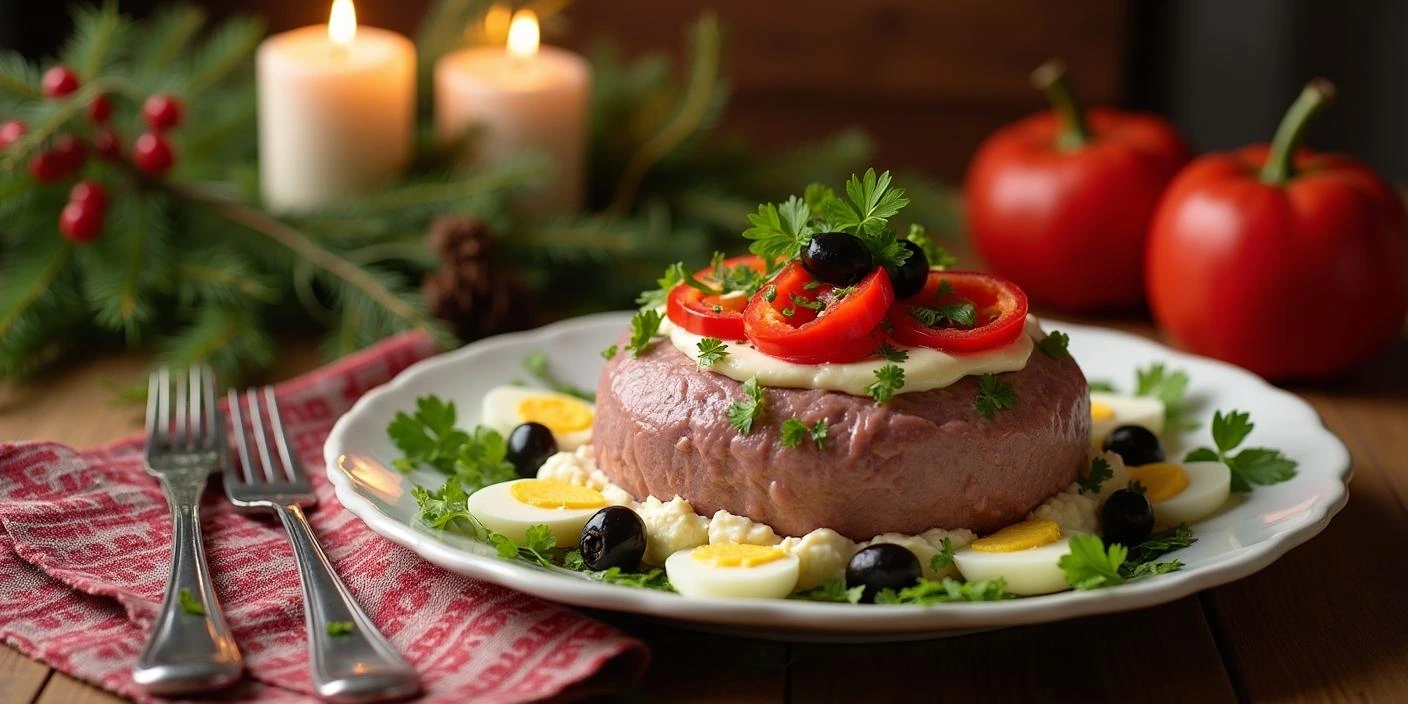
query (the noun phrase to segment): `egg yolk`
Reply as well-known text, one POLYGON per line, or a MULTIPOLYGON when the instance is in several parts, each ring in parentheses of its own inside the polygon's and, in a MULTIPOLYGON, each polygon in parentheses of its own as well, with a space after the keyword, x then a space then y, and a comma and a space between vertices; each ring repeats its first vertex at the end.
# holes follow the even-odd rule
POLYGON ((722 543, 696 547, 690 555, 694 560, 713 567, 753 567, 769 563, 783 558, 787 553, 778 547, 733 543, 722 543))
POLYGON ((1127 468, 1131 480, 1137 480, 1145 489, 1145 496, 1152 503, 1156 504, 1178 495, 1189 486, 1189 478, 1181 466, 1173 463, 1155 463, 1127 468))
POLYGON ((509 489, 510 496, 521 503, 543 509, 584 509, 604 507, 607 503, 605 498, 599 491, 559 480, 543 479, 528 479, 514 483, 509 489))
POLYGON ((1056 522, 1048 520, 1030 520, 1008 526, 995 533, 973 541, 969 547, 978 552, 1012 552, 1034 548, 1053 543, 1061 539, 1061 528, 1056 522))
POLYGON ((591 426, 593 415, 591 408, 579 401, 555 397, 536 396, 523 399, 518 405, 517 411, 523 422, 536 422, 545 426, 555 434, 568 433, 583 430, 591 426))
POLYGON ((1091 416, 1093 420, 1100 421, 1105 421, 1113 419, 1115 415, 1113 408, 1106 404, 1096 402, 1092 402, 1090 408, 1091 416))

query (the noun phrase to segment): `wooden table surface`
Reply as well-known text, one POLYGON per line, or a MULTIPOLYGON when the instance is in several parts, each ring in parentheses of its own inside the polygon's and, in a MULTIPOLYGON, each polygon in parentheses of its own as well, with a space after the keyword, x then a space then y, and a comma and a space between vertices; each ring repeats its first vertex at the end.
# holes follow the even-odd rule
MULTIPOLYGON (((1309 400, 1350 448, 1356 466, 1349 504, 1324 533, 1261 572, 1239 582, 1151 609, 926 642, 845 646, 776 643, 707 635, 616 615, 596 614, 643 638, 654 649, 653 665, 629 700, 719 702, 981 700, 985 701, 1122 700, 1214 703, 1234 700, 1408 702, 1408 340, 1401 340, 1395 349, 1353 376, 1334 383, 1293 389, 1309 400)), ((0 439, 49 439, 84 447, 140 431, 140 410, 106 403, 101 383, 139 379, 146 361, 136 354, 100 358, 21 387, 0 388, 0 439)), ((115 698, 5 648, 0 648, 0 703, 107 702, 115 698)), ((285 354, 277 375, 289 376, 318 363, 309 345, 285 354)), ((1152 332, 1145 322, 1102 321, 1143 334, 1152 332)))

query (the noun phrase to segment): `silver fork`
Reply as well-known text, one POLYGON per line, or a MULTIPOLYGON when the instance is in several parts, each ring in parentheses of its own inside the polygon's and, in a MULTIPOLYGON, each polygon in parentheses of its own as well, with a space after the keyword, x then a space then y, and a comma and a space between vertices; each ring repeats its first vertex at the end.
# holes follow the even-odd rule
POLYGON ((245 394, 248 419, 243 416, 239 393, 228 391, 229 411, 234 428, 240 463, 238 472, 232 466, 224 475, 225 494, 237 508, 275 511, 288 531, 305 598, 305 619, 311 652, 310 667, 318 696, 337 702, 365 702, 407 697, 419 691, 418 675, 389 644, 354 601, 323 552, 302 509, 315 507, 317 499, 301 465, 290 450, 290 443, 281 419, 272 386, 257 392, 250 388, 245 394))
POLYGON ((154 628, 133 672, 133 679, 149 692, 163 695, 205 691, 228 685, 239 679, 243 668, 240 652, 222 613, 210 579, 201 534, 198 503, 209 476, 229 460, 222 420, 215 402, 214 378, 210 369, 202 366, 176 375, 173 395, 171 370, 164 367, 150 375, 147 406, 145 464, 147 471, 159 480, 171 511, 173 529, 172 560, 168 583, 154 628))

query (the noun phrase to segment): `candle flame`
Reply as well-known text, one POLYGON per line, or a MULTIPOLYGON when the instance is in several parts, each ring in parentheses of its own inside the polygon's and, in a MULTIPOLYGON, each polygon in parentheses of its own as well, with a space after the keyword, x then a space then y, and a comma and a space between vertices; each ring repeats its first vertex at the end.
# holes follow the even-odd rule
POLYGON ((533 11, 525 9, 516 12, 513 16, 508 33, 507 46, 509 54, 514 57, 521 59, 533 57, 538 51, 540 36, 539 26, 537 16, 533 11))
POLYGON ((334 0, 331 9, 328 30, 329 37, 333 43, 342 46, 347 46, 354 40, 357 32, 357 23, 355 7, 352 0, 334 0))

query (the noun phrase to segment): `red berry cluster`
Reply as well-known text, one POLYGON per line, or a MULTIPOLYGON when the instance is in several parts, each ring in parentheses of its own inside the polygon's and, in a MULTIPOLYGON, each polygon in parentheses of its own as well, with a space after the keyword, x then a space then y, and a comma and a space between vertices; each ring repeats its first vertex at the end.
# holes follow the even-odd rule
MULTIPOLYGON (((165 174, 175 163, 175 153, 164 135, 181 123, 183 110, 179 100, 169 95, 157 94, 148 97, 142 105, 141 114, 148 129, 137 137, 132 146, 131 163, 139 170, 155 178, 165 174)), ((107 208, 107 195, 101 186, 91 181, 81 181, 72 188, 69 201, 60 215, 59 228, 65 237, 78 242, 93 241, 101 232, 107 208)), ((61 134, 30 160, 27 170, 39 183, 55 183, 76 174, 84 167, 89 155, 89 144, 81 137, 74 134, 61 134)), ((85 114, 93 126, 91 150, 100 158, 112 162, 123 161, 123 147, 119 134, 108 125, 115 106, 107 95, 98 95, 85 106, 85 114)), ((65 99, 80 88, 79 77, 67 66, 55 66, 44 73, 41 79, 41 92, 50 99, 65 99)), ((21 120, 0 121, 0 150, 4 150, 27 134, 28 125, 21 120)))

